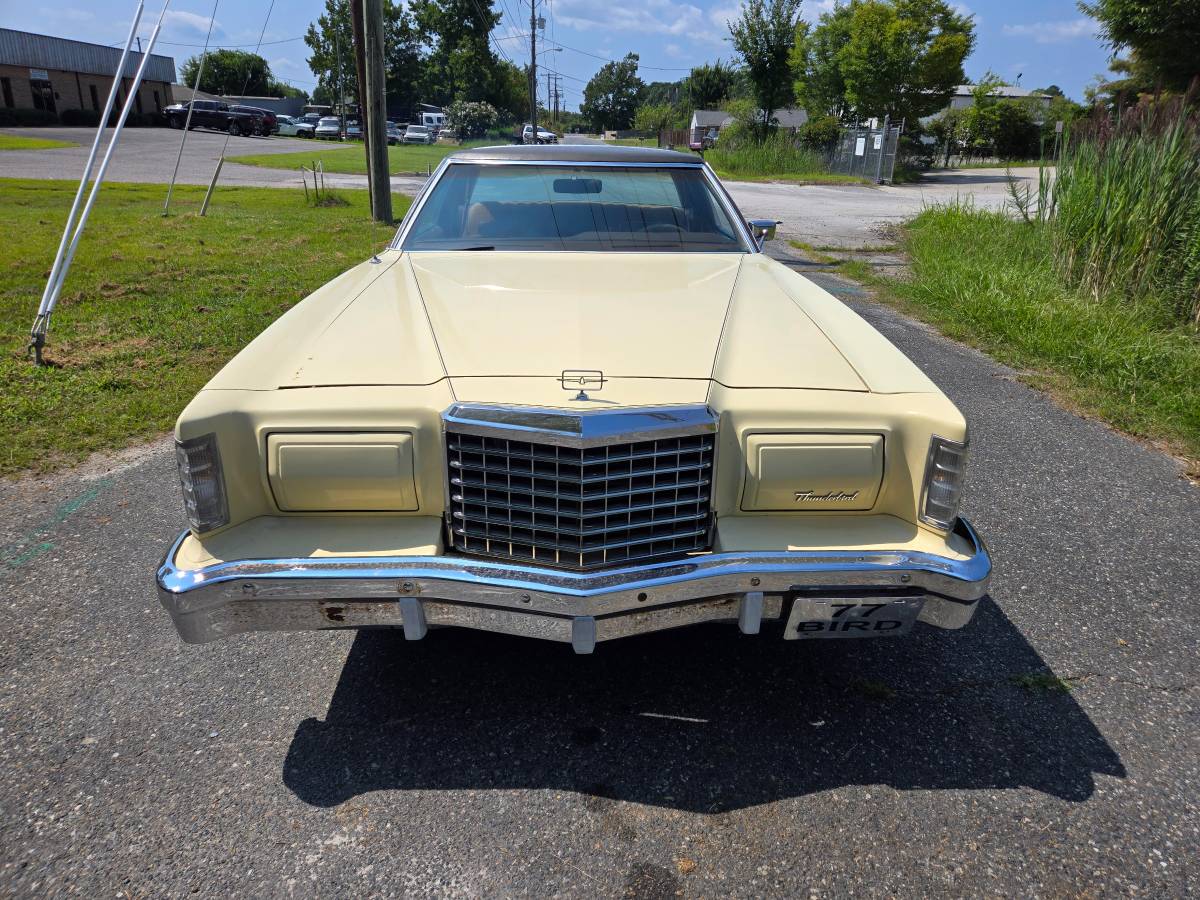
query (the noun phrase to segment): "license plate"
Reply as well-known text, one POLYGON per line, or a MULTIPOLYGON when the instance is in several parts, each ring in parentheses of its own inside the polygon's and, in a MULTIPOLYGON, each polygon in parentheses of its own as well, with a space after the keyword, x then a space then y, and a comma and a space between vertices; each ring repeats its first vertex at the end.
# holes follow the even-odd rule
POLYGON ((825 598, 815 599, 799 597, 795 599, 783 636, 788 640, 860 638, 906 635, 915 623, 924 601, 924 597, 909 597, 863 601, 853 598, 825 598))

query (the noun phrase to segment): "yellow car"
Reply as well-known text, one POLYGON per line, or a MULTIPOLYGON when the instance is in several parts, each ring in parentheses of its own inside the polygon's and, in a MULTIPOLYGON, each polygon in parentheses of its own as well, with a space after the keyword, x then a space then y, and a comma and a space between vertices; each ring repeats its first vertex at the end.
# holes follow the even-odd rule
POLYGON ((698 156, 636 147, 530 145, 468 149, 447 157, 415 200, 387 251, 348 270, 282 316, 219 372, 185 409, 176 425, 178 460, 189 527, 173 544, 157 574, 160 597, 183 640, 200 643, 243 632, 395 626, 415 640, 437 625, 467 627, 568 643, 581 654, 610 639, 715 620, 798 640, 901 636, 920 622, 946 629, 966 625, 985 592, 992 567, 983 541, 957 513, 967 452, 967 425, 959 411, 912 362, 837 299, 761 252, 776 222, 746 222, 709 167, 698 156))

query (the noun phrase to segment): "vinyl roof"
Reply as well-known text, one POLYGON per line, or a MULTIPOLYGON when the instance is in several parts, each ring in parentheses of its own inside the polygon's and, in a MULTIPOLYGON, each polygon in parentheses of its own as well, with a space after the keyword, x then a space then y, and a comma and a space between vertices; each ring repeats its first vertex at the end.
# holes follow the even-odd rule
POLYGON ((653 148, 635 147, 595 143, 591 144, 545 145, 509 145, 471 148, 454 152, 450 159, 473 160, 500 160, 584 163, 598 162, 609 163, 690 163, 698 166, 702 164, 701 158, 693 154, 653 148))

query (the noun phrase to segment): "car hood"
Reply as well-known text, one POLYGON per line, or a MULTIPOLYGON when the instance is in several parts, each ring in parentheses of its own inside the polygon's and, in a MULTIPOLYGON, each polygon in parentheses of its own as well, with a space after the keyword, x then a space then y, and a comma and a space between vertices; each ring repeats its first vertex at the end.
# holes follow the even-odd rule
POLYGON ((540 404, 565 402, 563 372, 603 372, 597 402, 628 404, 703 402, 712 382, 728 387, 900 392, 936 390, 927 378, 866 323, 816 285, 762 254, 499 252, 387 252, 380 264, 364 263, 334 280, 281 318, 209 384, 213 387, 260 389, 358 385, 426 386, 448 378, 459 400, 540 404))

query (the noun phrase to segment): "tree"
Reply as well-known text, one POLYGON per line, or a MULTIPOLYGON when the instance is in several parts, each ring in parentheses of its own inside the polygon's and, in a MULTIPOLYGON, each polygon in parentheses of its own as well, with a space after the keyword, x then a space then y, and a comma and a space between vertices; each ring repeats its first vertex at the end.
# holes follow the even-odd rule
POLYGON ((491 0, 413 0, 411 6, 417 28, 432 43, 424 59, 423 75, 421 82, 425 102, 445 105, 457 100, 481 101, 493 96, 497 86, 499 61, 492 49, 489 36, 500 20, 500 14, 494 11, 491 0))
MULTIPOLYGON (((340 98, 350 99, 357 96, 357 76, 354 61, 351 19, 348 0, 325 0, 325 13, 309 26, 304 40, 312 52, 307 63, 319 82, 313 96, 333 105, 343 102, 340 98)), ((385 39, 385 69, 389 115, 393 110, 402 118, 408 118, 418 99, 418 83, 421 70, 420 48, 421 40, 412 17, 401 5, 390 0, 383 0, 385 39)))
POLYGON ((637 73, 639 57, 636 53, 628 53, 623 60, 609 62, 602 66, 584 88, 580 113, 599 131, 628 129, 632 124, 644 85, 637 73))
POLYGON ((789 63, 795 78, 793 87, 796 96, 810 115, 826 114, 841 119, 847 117, 846 83, 841 68, 838 54, 849 42, 853 12, 849 5, 840 5, 821 16, 817 27, 810 32, 804 28, 797 28, 792 50, 789 56, 789 63))
POLYGON ((1155 83, 1168 90, 1184 91, 1191 80, 1200 74, 1200 4, 1193 0, 1096 0, 1078 3, 1081 10, 1099 21, 1104 39, 1114 51, 1128 50, 1136 66, 1143 66, 1155 83))
POLYGON ((761 111, 759 128, 760 138, 765 138, 771 127, 774 111, 793 101, 793 91, 789 55, 796 39, 797 30, 807 27, 798 19, 802 0, 747 0, 739 19, 728 24, 734 46, 742 58, 752 86, 754 99, 761 111))
POLYGON ((732 97, 736 74, 734 68, 718 60, 714 63, 694 67, 690 72, 686 82, 688 100, 693 109, 717 109, 723 103, 732 97))
POLYGON ((962 64, 974 45, 974 28, 971 15, 958 15, 945 0, 855 0, 824 15, 810 36, 799 33, 791 57, 797 83, 807 108, 838 114, 843 120, 890 115, 893 121, 905 120, 911 125, 945 107, 956 86, 966 80, 962 64))
POLYGON ((505 124, 523 120, 527 117, 529 103, 527 67, 520 67, 507 60, 502 60, 497 64, 488 101, 498 110, 501 122, 505 124))
MULTIPOLYGON (((205 60, 199 90, 220 96, 276 96, 278 83, 272 75, 267 61, 260 55, 240 50, 220 49, 209 51, 205 60)), ((201 58, 198 54, 186 60, 180 70, 181 82, 189 86, 194 85, 201 58)))
POLYGON ((634 129, 640 132, 645 132, 657 136, 661 131, 669 129, 673 126, 678 116, 676 109, 669 104, 663 103, 659 104, 644 104, 637 109, 634 120, 634 129))
POLYGON ((642 91, 640 99, 643 105, 678 105, 685 94, 684 85, 682 81, 672 82, 651 82, 645 85, 642 91))

